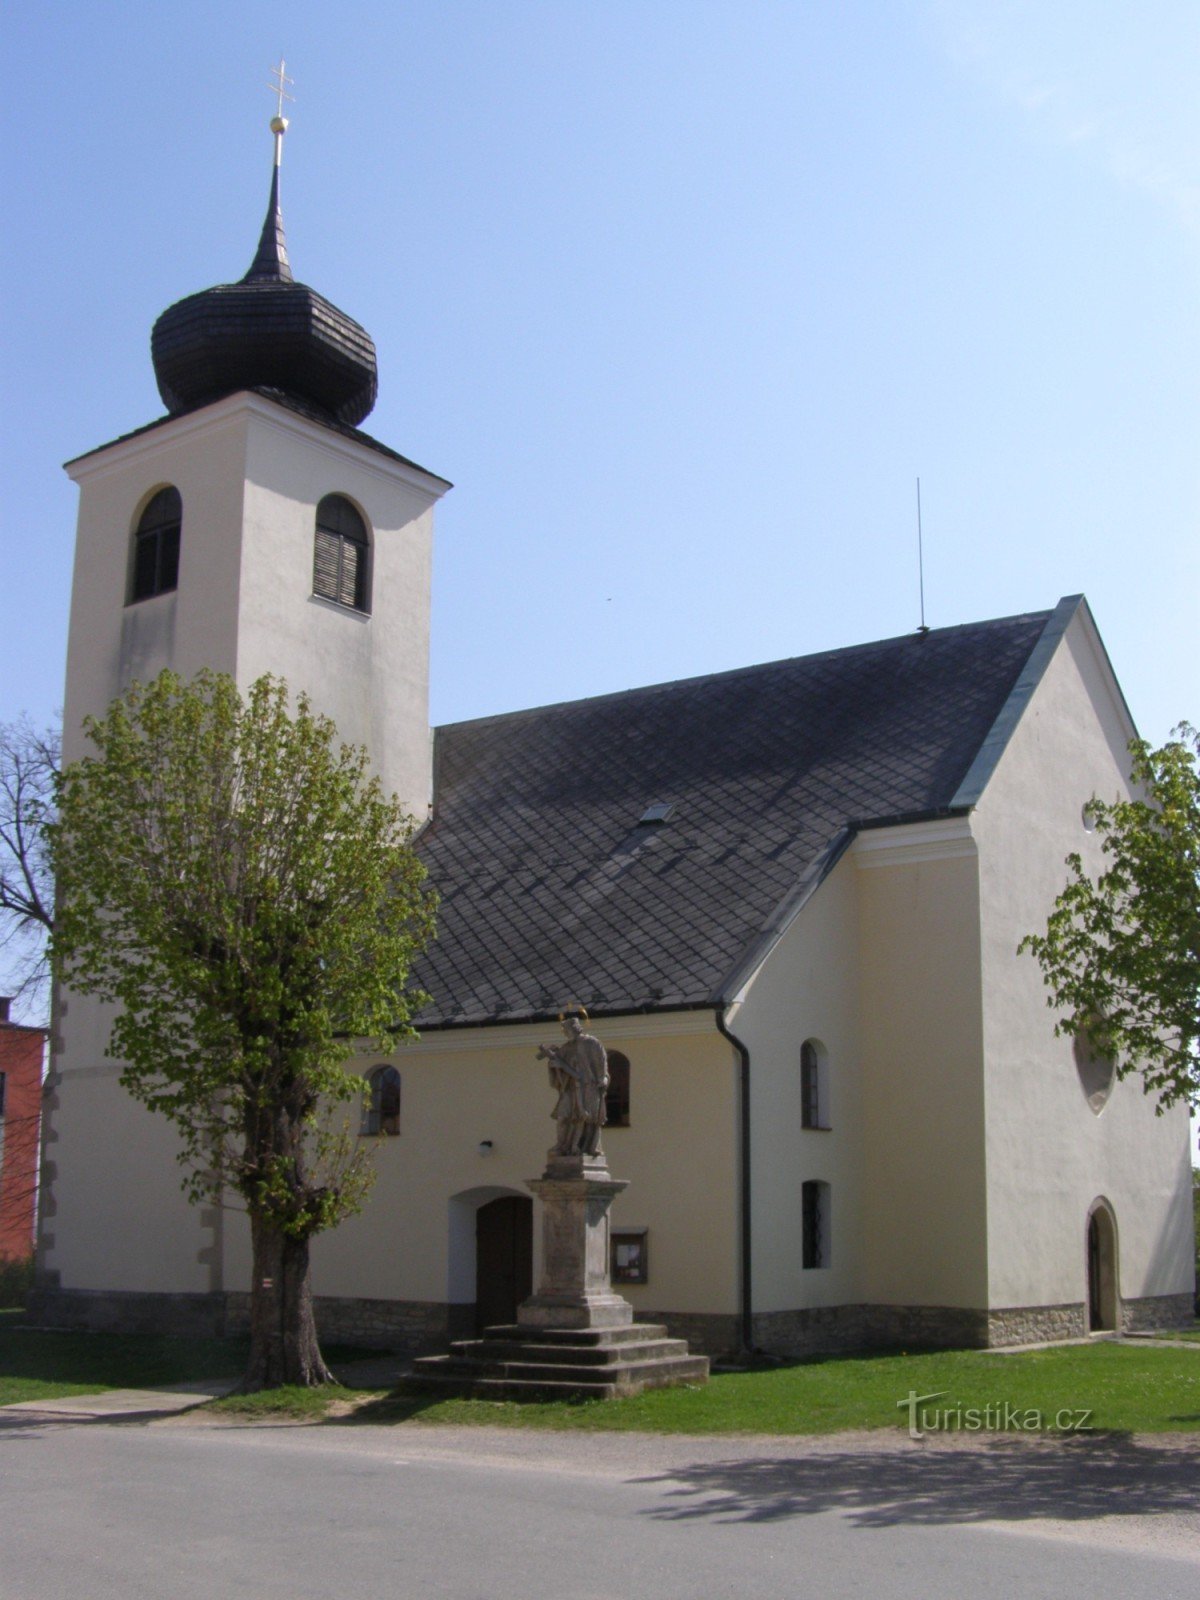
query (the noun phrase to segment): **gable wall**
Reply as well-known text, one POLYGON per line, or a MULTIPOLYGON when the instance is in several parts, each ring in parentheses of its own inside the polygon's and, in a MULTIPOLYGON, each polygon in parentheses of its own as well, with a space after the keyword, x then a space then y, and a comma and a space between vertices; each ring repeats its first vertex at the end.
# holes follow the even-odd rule
POLYGON ((1180 1109, 1159 1119, 1136 1077, 1117 1084, 1099 1117, 1091 1111, 1079 1082, 1069 1038, 1056 1038, 1038 963, 1015 949, 1025 933, 1042 932, 1053 901, 1068 879, 1063 857, 1078 850, 1091 874, 1103 864, 1098 835, 1086 833, 1080 812, 1093 793, 1111 799, 1127 793, 1129 725, 1085 612, 1077 610, 972 817, 980 848, 989 1234, 989 1304, 994 1307, 1080 1303, 1086 1295, 1086 1225, 1089 1206, 1103 1194, 1115 1210, 1119 1240, 1120 1292, 1126 1298, 1186 1292, 1192 1280, 1190 1173, 1187 1114, 1180 1109))

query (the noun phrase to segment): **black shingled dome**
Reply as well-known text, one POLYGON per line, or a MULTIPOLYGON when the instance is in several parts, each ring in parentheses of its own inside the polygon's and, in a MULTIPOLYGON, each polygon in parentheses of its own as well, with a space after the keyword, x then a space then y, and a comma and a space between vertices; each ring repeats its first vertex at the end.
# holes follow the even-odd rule
POLYGON ((250 270, 239 283, 214 286, 173 304, 158 319, 152 331, 151 350, 159 392, 170 413, 176 413, 241 390, 267 388, 309 403, 339 422, 355 426, 369 414, 377 396, 377 370, 374 343, 364 328, 308 286, 294 281, 288 259, 279 204, 279 179, 276 167, 259 247, 250 270))

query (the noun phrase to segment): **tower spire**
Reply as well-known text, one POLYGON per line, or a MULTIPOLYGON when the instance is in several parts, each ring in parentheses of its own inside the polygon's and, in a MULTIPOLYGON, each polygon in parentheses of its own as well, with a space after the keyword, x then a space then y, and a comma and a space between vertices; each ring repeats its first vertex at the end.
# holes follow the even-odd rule
POLYGON ((255 257, 248 272, 241 281, 247 283, 267 281, 294 282, 287 251, 279 197, 283 139, 289 124, 283 113, 284 100, 295 100, 285 87, 295 81, 285 74, 285 63, 282 56, 278 67, 270 70, 275 81, 268 85, 277 100, 277 110, 269 125, 274 137, 274 159, 268 207, 255 257))

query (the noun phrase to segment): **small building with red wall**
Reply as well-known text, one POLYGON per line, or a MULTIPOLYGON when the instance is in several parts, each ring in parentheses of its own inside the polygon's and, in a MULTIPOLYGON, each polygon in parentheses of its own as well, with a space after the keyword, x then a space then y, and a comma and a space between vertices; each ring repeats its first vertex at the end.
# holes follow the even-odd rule
POLYGON ((32 1255, 34 1246, 40 1118, 46 1030, 9 1021, 9 999, 0 996, 0 1261, 25 1260, 32 1255))

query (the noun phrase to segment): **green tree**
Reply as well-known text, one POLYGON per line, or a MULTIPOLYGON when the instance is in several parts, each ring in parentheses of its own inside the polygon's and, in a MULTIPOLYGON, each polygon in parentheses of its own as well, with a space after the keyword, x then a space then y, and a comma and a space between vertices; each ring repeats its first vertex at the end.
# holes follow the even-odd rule
POLYGON ((49 829, 60 894, 52 944, 56 976, 72 988, 115 1005, 108 1052, 122 1063, 121 1082, 140 1102, 171 1119, 180 1137, 185 1189, 193 1201, 240 1195, 248 1213, 252 1237, 251 1346, 245 1389, 330 1381, 315 1335, 309 1276, 309 1239, 360 1208, 373 1175, 368 1148, 336 1108, 362 1091, 362 1079, 346 1067, 358 1039, 382 1052, 414 1033, 409 1019, 425 997, 405 988, 411 964, 432 933, 433 901, 410 843, 412 824, 368 773, 366 752, 340 744, 333 724, 300 698, 291 714, 286 684, 262 677, 242 700, 231 678, 205 673, 187 685, 166 671, 148 686, 135 685, 102 716, 84 725, 97 754, 69 766, 60 780, 58 821, 49 829))
POLYGON ((1112 1060, 1120 1077, 1139 1071, 1147 1091, 1157 1094, 1159 1111, 1181 1100, 1196 1109, 1200 1097, 1200 733, 1186 723, 1173 730, 1173 739, 1156 751, 1140 740, 1131 744, 1132 776, 1139 797, 1109 802, 1093 799, 1090 811, 1106 863, 1093 882, 1076 852, 1066 858, 1070 878, 1049 916, 1045 935, 1030 935, 1019 946, 1037 957, 1050 992, 1047 1003, 1064 1014, 1056 1025, 1058 1034, 1086 1034, 1095 1048, 1112 1060))

